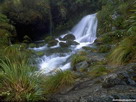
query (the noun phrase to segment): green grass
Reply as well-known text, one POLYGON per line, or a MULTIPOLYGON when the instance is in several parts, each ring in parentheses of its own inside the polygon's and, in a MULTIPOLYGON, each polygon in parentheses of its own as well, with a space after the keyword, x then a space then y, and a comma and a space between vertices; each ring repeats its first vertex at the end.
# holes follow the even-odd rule
POLYGON ((43 87, 44 87, 45 91, 46 94, 50 94, 55 93, 70 86, 74 84, 75 81, 75 77, 74 73, 68 70, 69 71, 59 71, 55 73, 55 74, 48 77, 47 78, 45 81, 45 83, 43 87))
POLYGON ((41 99, 42 95, 42 91, 40 87, 39 86, 39 76, 35 75, 34 72, 33 68, 30 66, 26 64, 17 64, 13 63, 8 59, 3 60, 5 61, 1 60, 0 63, 0 67, 2 71, 1 70, 0 81, 2 87, 0 87, 0 95, 5 95, 5 101, 14 101, 18 102, 31 101, 37 101, 41 99))
POLYGON ((111 49, 109 45, 100 45, 98 51, 98 52, 103 53, 110 52, 110 48, 111 49))
POLYGON ((9 46, 4 49, 3 53, 4 57, 5 57, 9 58, 12 63, 21 64, 19 63, 24 63, 24 64, 28 62, 33 62, 33 61, 29 59, 32 59, 33 53, 31 50, 26 50, 28 49, 22 48, 22 46, 17 44, 15 45, 9 46))
POLYGON ((126 38, 122 41, 121 42, 119 45, 119 46, 116 47, 111 53, 108 58, 109 62, 109 63, 117 65, 121 65, 127 63, 131 62, 130 61, 134 62, 132 61, 136 62, 135 57, 136 59, 136 36, 131 36, 133 37, 128 37, 126 38))
POLYGON ((87 59, 87 58, 83 52, 80 52, 83 54, 79 55, 81 54, 76 54, 72 56, 71 66, 73 66, 73 67, 77 64, 83 61, 86 61, 87 59))
POLYGON ((94 78, 97 77, 108 74, 109 72, 110 74, 110 70, 106 68, 103 66, 99 66, 95 65, 97 66, 93 67, 93 69, 88 72, 88 75, 94 78))

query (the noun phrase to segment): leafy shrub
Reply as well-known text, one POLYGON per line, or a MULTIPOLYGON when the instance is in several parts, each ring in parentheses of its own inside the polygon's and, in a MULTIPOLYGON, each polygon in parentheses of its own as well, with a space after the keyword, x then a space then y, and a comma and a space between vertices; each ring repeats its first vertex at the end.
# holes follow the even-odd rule
POLYGON ((122 41, 121 42, 119 45, 119 46, 116 47, 111 53, 108 58, 110 63, 114 64, 119 65, 130 62, 131 61, 136 61, 135 59, 136 57, 136 36, 131 36, 127 38, 126 38, 122 41))
POLYGON ((40 87, 39 86, 39 78, 38 76, 34 74, 34 72, 33 68, 30 68, 32 67, 26 64, 17 64, 13 63, 8 59, 4 60, 6 61, 1 60, 0 63, 0 67, 2 71, 2 74, 0 76, 0 82, 2 86, 0 93, 1 95, 5 95, 6 97, 6 101, 14 101, 18 102, 31 101, 36 101, 40 100, 42 96, 42 92, 40 87), (6 94, 3 94, 4 93, 6 94))
POLYGON ((72 85, 72 83, 73 85, 75 81, 75 77, 74 73, 68 70, 66 71, 59 71, 55 73, 55 74, 48 77, 47 78, 45 81, 45 83, 43 87, 44 87, 46 95, 47 94, 49 94, 57 92, 72 85))

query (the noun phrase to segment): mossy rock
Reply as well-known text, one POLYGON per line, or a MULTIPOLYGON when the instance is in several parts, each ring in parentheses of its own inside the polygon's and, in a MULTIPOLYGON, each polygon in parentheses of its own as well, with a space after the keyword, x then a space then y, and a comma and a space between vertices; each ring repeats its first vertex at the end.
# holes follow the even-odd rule
POLYGON ((58 41, 56 40, 52 40, 48 42, 48 47, 54 46, 57 45, 58 41))
POLYGON ((61 39, 62 40, 66 41, 71 40, 75 40, 76 39, 74 35, 72 34, 68 34, 61 39))
POLYGON ((59 43, 60 47, 65 48, 70 46, 67 44, 67 43, 61 42, 59 43))
POLYGON ((111 72, 111 71, 104 66, 98 66, 100 65, 96 66, 98 65, 95 66, 92 68, 91 69, 88 73, 89 76, 94 77, 92 78, 103 76, 101 75, 106 75, 111 72))
POLYGON ((45 42, 37 44, 37 47, 40 47, 45 45, 45 42))
POLYGON ((79 43, 75 41, 71 40, 67 40, 66 43, 69 45, 78 45, 79 43))
POLYGON ((86 51, 97 52, 97 49, 95 48, 84 46, 85 47, 81 47, 86 51))
POLYGON ((98 52, 102 53, 106 53, 110 51, 111 47, 108 45, 101 45, 98 50, 98 52))
POLYGON ((32 43, 30 44, 29 45, 30 48, 35 48, 36 46, 36 44, 32 43))
POLYGON ((52 36, 48 36, 45 38, 45 42, 48 43, 53 40, 55 40, 52 36))
POLYGON ((40 57, 44 56, 44 52, 40 51, 42 52, 36 52, 36 54, 40 57))
POLYGON ((75 70, 76 72, 77 68, 76 70, 76 65, 81 62, 87 61, 89 59, 87 57, 83 55, 76 54, 72 56, 71 67, 72 65, 73 70, 75 70))

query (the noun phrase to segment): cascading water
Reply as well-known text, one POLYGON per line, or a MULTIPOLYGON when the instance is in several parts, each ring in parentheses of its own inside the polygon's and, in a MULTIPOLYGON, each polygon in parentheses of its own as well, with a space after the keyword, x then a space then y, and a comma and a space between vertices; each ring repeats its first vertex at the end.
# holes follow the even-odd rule
POLYGON ((82 42, 86 42, 93 43, 96 39, 97 21, 96 14, 91 14, 93 15, 88 15, 83 18, 72 30, 72 32, 76 38, 76 42, 77 41, 81 43, 82 42))
MULTIPOLYGON (((84 17, 83 18, 71 31, 71 32, 76 38, 75 42, 76 40, 79 44, 80 45, 75 45, 74 47, 72 46, 68 48, 72 51, 68 52, 63 52, 63 55, 60 51, 60 53, 53 53, 50 55, 48 55, 48 53, 44 55, 41 59, 43 60, 41 62, 40 60, 39 66, 41 70, 45 73, 49 73, 58 68, 64 70, 68 69, 69 67, 70 69, 70 61, 67 61, 70 56, 75 53, 76 53, 76 51, 84 46, 88 46, 93 43, 96 39, 97 22, 97 19, 96 14, 91 14, 93 15, 88 15, 84 17)), ((49 48, 46 46, 45 46, 38 48, 34 48, 35 51, 40 51, 45 50, 45 51, 50 49, 51 50, 55 50, 55 48, 59 48, 62 49, 58 46, 60 45, 58 43, 56 46, 49 48)), ((60 37, 67 35, 67 34, 63 35, 60 37)), ((61 42, 60 39, 59 42, 61 42)))

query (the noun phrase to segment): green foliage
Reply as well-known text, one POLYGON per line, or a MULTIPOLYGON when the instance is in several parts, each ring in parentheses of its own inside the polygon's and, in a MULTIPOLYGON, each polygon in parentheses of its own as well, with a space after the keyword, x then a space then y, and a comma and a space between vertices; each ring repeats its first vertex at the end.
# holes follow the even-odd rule
POLYGON ((48 77, 47 78, 44 83, 45 83, 43 87, 44 87, 45 91, 46 94, 50 94, 55 93, 68 87, 74 84, 75 80, 75 77, 74 73, 68 70, 69 71, 63 71, 59 70, 61 71, 57 71, 55 74, 48 77))
POLYGON ((127 22, 125 23, 129 23, 129 26, 128 33, 132 35, 136 36, 136 3, 134 4, 133 5, 131 10, 130 10, 132 14, 130 16, 127 22))
POLYGON ((89 76, 93 77, 93 78, 97 77, 108 74, 109 72, 110 74, 110 70, 106 68, 103 66, 95 66, 95 68, 94 66, 92 70, 89 71, 91 72, 88 72, 89 76))
POLYGON ((128 25, 126 24, 126 20, 127 20, 130 14, 130 9, 134 2, 134 0, 127 0, 123 1, 119 0, 112 0, 114 1, 105 0, 104 4, 101 11, 99 11, 97 16, 99 21, 98 28, 98 32, 99 34, 103 34, 118 30, 126 30, 128 29, 128 25), (116 29, 113 29, 114 28, 116 29))
POLYGON ((7 16, 0 13, 0 23, 4 23, 2 22, 8 23, 9 21, 7 18, 7 16))
POLYGON ((119 65, 127 63, 131 61, 133 62, 134 61, 135 63, 136 59, 135 61, 136 55, 136 36, 131 36, 129 37, 124 39, 119 45, 120 46, 118 46, 113 50, 109 56, 108 60, 110 64, 111 63, 117 65, 119 65))
POLYGON ((77 64, 83 61, 86 61, 87 59, 87 57, 83 55, 77 54, 76 54, 72 56, 71 66, 73 67, 77 64))
POLYGON ((111 48, 110 46, 106 45, 100 45, 99 50, 98 48, 98 52, 103 53, 109 52, 111 48))
POLYGON ((28 50, 21 47, 23 46, 19 45, 16 44, 16 45, 9 46, 5 48, 3 52, 3 56, 4 56, 10 59, 11 62, 18 64, 24 64, 28 62, 31 63, 29 62, 33 62, 33 60, 31 60, 33 56, 33 52, 30 50, 28 50))
POLYGON ((10 24, 9 25, 9 21, 6 16, 0 13, 0 46, 3 47, 1 46, 6 46, 10 44, 11 43, 11 39, 15 37, 16 36, 16 32, 14 27, 10 24))
POLYGON ((0 61, 0 67, 2 71, 2 74, 0 76, 0 80, 2 87, 0 87, 0 95, 2 95, 6 96, 5 100, 8 101, 24 102, 25 101, 36 101, 40 100, 42 96, 42 92, 40 87, 39 86, 39 77, 33 73, 35 72, 34 71, 32 67, 26 64, 21 64, 11 63, 13 62, 8 59, 5 59, 5 61, 3 60, 0 61))

